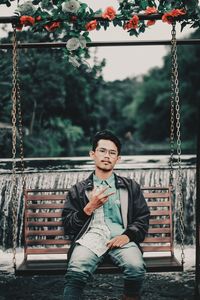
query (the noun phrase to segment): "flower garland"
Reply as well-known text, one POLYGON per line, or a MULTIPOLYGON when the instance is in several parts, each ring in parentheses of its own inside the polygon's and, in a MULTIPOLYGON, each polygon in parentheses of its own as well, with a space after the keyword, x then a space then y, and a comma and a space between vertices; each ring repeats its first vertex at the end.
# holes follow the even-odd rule
MULTIPOLYGON (((174 21, 180 22, 182 30, 187 25, 194 27, 199 27, 200 23, 198 1, 194 0, 179 0, 175 1, 163 0, 158 1, 154 0, 118 0, 119 6, 117 12, 113 7, 109 6, 102 11, 101 9, 95 11, 86 4, 78 0, 32 0, 18 6, 17 12, 20 17, 17 29, 22 30, 23 26, 30 26, 33 31, 41 32, 46 31, 51 32, 55 31, 66 39, 66 47, 65 52, 68 59, 74 66, 79 66, 81 62, 81 58, 87 54, 86 42, 92 42, 88 34, 93 30, 98 30, 103 27, 105 30, 109 27, 111 23, 115 26, 121 27, 131 35, 137 36, 141 33, 145 32, 146 28, 155 24, 156 20, 151 15, 160 15, 163 22, 170 24, 174 21), (141 18, 142 13, 145 17, 141 18)), ((10 5, 12 0, 0 0, 0 4, 10 5)))

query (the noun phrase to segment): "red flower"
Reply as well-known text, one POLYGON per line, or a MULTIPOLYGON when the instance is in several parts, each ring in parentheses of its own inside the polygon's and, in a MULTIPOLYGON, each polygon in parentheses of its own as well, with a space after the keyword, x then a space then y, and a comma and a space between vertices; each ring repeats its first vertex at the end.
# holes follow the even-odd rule
POLYGON ((87 31, 91 31, 96 29, 97 25, 98 25, 97 20, 93 20, 89 22, 85 25, 87 31))
MULTIPOLYGON (((146 11, 145 9, 145 14, 150 15, 150 14, 154 14, 158 12, 156 7, 147 7, 146 11)), ((147 26, 151 26, 155 24, 157 22, 154 20, 148 20, 147 22, 147 26)))
POLYGON ((151 26, 155 24, 157 22, 154 20, 148 20, 147 22, 147 26, 151 26))
POLYGON ((174 19, 174 17, 178 17, 178 16, 186 14, 186 11, 182 9, 173 9, 172 11, 167 13, 163 14, 162 19, 163 22, 167 22, 168 24, 172 24, 174 19))
POLYGON ((35 19, 35 21, 36 21, 38 22, 42 20, 41 16, 37 16, 35 19))
POLYGON ((186 14, 186 11, 183 9, 175 9, 171 11, 171 14, 174 18, 175 17, 186 14))
POLYGON ((167 22, 168 24, 172 24, 173 22, 173 18, 170 13, 165 13, 164 15, 163 13, 162 20, 163 22, 167 22))
POLYGON ((26 26, 30 26, 34 25, 35 22, 35 18, 34 18, 30 16, 21 16, 20 19, 20 24, 26 26))
POLYGON ((71 16, 70 20, 73 24, 78 18, 77 16, 71 16))
POLYGON ((135 15, 124 25, 124 29, 130 30, 131 29, 136 29, 138 27, 139 17, 136 15, 135 15))
POLYGON ((58 28, 59 28, 60 24, 60 22, 56 21, 55 22, 49 23, 44 26, 47 31, 51 32, 58 28))
POLYGON ((147 7, 146 11, 145 9, 145 14, 153 14, 157 13, 157 8, 155 7, 147 7))
POLYGON ((110 21, 114 19, 116 15, 116 11, 113 7, 109 6, 111 7, 107 7, 103 13, 102 16, 102 18, 107 19, 111 20, 110 21))

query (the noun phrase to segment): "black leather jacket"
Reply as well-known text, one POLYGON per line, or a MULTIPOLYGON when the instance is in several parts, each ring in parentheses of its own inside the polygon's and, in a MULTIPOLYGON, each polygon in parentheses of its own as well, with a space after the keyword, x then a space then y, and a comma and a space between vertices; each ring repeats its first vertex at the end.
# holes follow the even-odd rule
MULTIPOLYGON (((123 234, 125 234, 129 237, 130 241, 134 241, 138 244, 143 241, 148 230, 150 212, 140 188, 140 187, 134 180, 119 176, 115 174, 115 180, 116 188, 120 189, 122 197, 121 202, 121 211, 125 212, 122 216, 125 226, 125 230, 123 234)), ((71 187, 69 191, 65 202, 65 206, 62 213, 64 230, 66 235, 73 236, 73 242, 70 250, 68 255, 68 257, 73 249, 75 241, 81 237, 87 228, 92 216, 88 216, 83 210, 89 200, 87 196, 87 192, 93 190, 93 172, 87 179, 80 182, 71 187)))

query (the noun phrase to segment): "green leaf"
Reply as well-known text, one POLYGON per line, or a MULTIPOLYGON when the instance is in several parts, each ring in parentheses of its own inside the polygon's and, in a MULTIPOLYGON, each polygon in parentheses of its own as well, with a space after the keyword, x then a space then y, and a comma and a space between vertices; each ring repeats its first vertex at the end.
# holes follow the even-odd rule
POLYGON ((181 25, 181 33, 182 31, 187 24, 187 22, 182 22, 181 25))
POLYGON ((118 20, 116 19, 113 20, 113 25, 116 27, 118 24, 118 20))
POLYGON ((34 5, 38 5, 41 1, 42 0, 33 0, 33 2, 32 2, 34 5))
POLYGON ((122 26, 122 21, 117 18, 113 20, 113 25, 115 26, 119 25, 117 26, 122 26))
POLYGON ((101 27, 100 23, 97 23, 97 25, 96 30, 100 30, 101 28, 101 27))
POLYGON ((149 1, 149 6, 154 7, 152 6, 156 7, 157 6, 154 0, 149 0, 148 3, 149 1))
POLYGON ((131 31, 128 31, 130 36, 136 36, 137 38, 138 34, 137 30, 133 29, 129 30, 131 31))
POLYGON ((195 21, 192 26, 189 27, 193 28, 200 28, 200 21, 198 20, 199 21, 195 21))
POLYGON ((144 11, 147 7, 148 5, 148 2, 145 0, 141 0, 141 6, 144 11))
POLYGON ((103 26, 105 31, 106 29, 107 31, 107 29, 109 26, 109 22, 105 22, 103 26))
POLYGON ((146 28, 146 27, 142 25, 139 29, 139 33, 144 33, 146 28))

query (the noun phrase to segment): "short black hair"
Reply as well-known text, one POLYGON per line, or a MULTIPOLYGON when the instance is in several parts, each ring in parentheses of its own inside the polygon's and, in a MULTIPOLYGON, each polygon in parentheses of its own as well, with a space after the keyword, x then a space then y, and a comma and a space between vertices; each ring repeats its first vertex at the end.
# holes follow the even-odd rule
POLYGON ((113 142, 116 146, 118 150, 118 156, 121 152, 121 143, 117 136, 112 133, 111 131, 107 130, 103 130, 98 132, 97 132, 93 138, 92 143, 92 150, 95 151, 98 145, 99 140, 103 139, 105 140, 109 140, 113 142))

